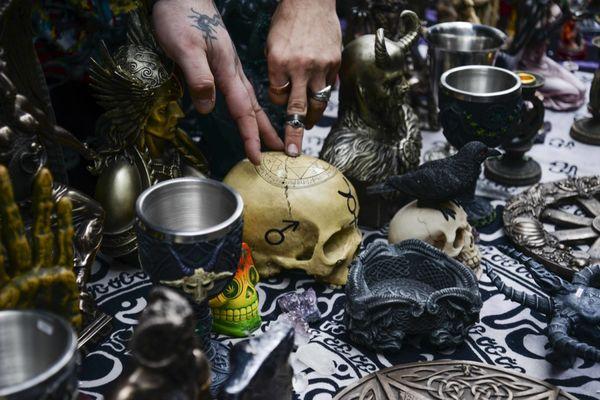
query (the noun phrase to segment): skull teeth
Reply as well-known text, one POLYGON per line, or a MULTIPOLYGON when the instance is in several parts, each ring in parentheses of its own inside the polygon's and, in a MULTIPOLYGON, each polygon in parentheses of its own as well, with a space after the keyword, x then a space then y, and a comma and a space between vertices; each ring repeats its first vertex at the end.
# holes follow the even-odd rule
POLYGON ((258 302, 253 303, 253 304, 246 307, 235 309, 212 309, 213 317, 218 320, 230 321, 231 322, 245 321, 259 316, 258 309, 258 302))

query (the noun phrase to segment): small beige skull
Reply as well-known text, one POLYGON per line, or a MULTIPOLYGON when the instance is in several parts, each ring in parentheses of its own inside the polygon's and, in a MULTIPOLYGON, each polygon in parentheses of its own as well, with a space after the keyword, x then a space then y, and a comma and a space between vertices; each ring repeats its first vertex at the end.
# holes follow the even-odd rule
POLYGON ((224 182, 239 191, 244 201, 244 226, 243 239, 252 249, 256 268, 262 277, 272 276, 284 269, 301 269, 323 281, 337 285, 346 284, 349 265, 354 257, 361 242, 361 234, 357 226, 359 207, 354 187, 336 168, 324 161, 309 156, 289 157, 282 153, 270 152, 263 154, 260 166, 255 166, 247 160, 240 161, 227 175, 224 182))
POLYGON ((413 201, 399 210, 390 222, 388 237, 389 243, 396 243, 408 239, 420 239, 438 248, 451 257, 455 258, 473 270, 479 278, 481 271, 480 264, 481 256, 478 248, 475 244, 475 239, 471 227, 467 221, 467 216, 464 210, 453 202, 443 203, 441 206, 455 212, 455 217, 446 219, 442 213, 437 209, 417 207, 417 201, 413 201))

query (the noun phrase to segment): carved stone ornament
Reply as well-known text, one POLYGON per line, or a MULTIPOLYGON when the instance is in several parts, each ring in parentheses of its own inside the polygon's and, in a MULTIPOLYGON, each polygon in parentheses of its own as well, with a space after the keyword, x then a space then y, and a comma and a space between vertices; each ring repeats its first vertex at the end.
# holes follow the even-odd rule
POLYGON ((469 361, 441 360, 437 361, 421 362, 400 365, 378 371, 363 378, 350 387, 337 394, 334 400, 385 400, 390 399, 423 400, 433 399, 444 400, 452 400, 456 399, 467 400, 481 399, 492 400, 510 399, 517 400, 539 399, 576 400, 576 398, 560 389, 545 382, 510 370, 477 362, 469 361))
POLYGON ((520 250, 541 262, 547 268, 563 277, 570 279, 574 273, 593 262, 600 262, 600 176, 587 176, 537 184, 526 191, 509 199, 504 210, 503 219, 505 232, 520 250), (565 211, 564 207, 569 205, 577 206, 578 210, 575 214, 565 211), (590 246, 587 251, 580 250, 574 245, 585 244, 590 246), (554 225, 555 229, 549 229, 549 225, 554 225))
POLYGON ((393 245, 374 243, 368 246, 353 263, 346 288, 345 326, 352 341, 377 351, 398 351, 405 340, 414 337, 426 338, 434 347, 442 349, 455 347, 464 341, 468 334, 468 328, 478 320, 482 302, 475 276, 467 267, 425 242, 412 239, 393 245))

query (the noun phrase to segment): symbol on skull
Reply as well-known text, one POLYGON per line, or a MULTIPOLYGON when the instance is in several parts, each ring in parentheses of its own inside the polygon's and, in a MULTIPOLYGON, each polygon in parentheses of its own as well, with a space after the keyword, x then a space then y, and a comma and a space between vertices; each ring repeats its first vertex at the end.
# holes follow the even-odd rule
POLYGON ((344 181, 348 187, 348 192, 344 192, 340 190, 337 191, 342 197, 346 198, 347 206, 348 210, 353 217, 353 220, 347 226, 353 226, 351 225, 357 226, 358 217, 356 212, 357 208, 357 202, 355 197, 352 193, 352 189, 347 179, 344 177, 344 181))
POLYGON ((264 238, 266 242, 272 245, 279 245, 285 241, 285 232, 291 228, 293 233, 297 230, 300 224, 300 221, 290 220, 282 220, 283 223, 287 223, 288 225, 281 229, 273 228, 265 232, 264 238))

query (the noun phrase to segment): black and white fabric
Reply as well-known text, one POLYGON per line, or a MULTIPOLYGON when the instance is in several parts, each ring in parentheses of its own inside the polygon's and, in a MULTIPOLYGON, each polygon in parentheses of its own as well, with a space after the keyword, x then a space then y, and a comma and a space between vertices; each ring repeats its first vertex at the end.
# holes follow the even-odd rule
MULTIPOLYGON (((548 363, 549 345, 545 333, 548 320, 543 316, 506 299, 496 289, 484 272, 479 283, 484 302, 480 322, 471 328, 469 337, 464 345, 451 352, 438 353, 418 343, 409 343, 399 352, 387 354, 376 354, 349 342, 343 323, 345 295, 343 289, 320 284, 305 275, 291 274, 261 281, 258 288, 263 326, 254 334, 260 334, 276 321, 281 312, 277 305, 276 298, 286 292, 313 287, 318 296, 318 306, 322 315, 321 320, 311 325, 309 342, 300 346, 293 363, 295 373, 294 386, 297 399, 316 400, 331 399, 338 391, 360 378, 379 369, 402 363, 438 359, 456 359, 480 361, 528 374, 560 387, 582 399, 588 400, 600 398, 600 366, 578 359, 573 369, 559 370, 548 363)), ((91 351, 84 359, 80 376, 80 391, 83 398, 96 399, 108 398, 120 380, 130 372, 131 366, 128 344, 136 325, 136 319, 147 303, 145 297, 152 285, 144 273, 119 264, 100 256, 96 262, 90 287, 100 308, 115 317, 114 328, 109 338, 91 351)), ((546 112, 546 119, 552 126, 543 139, 543 143, 536 144, 529 154, 542 164, 544 182, 572 176, 600 174, 600 149, 573 141, 568 134, 574 116, 586 112, 583 108, 575 113, 562 113, 546 112)), ((520 189, 503 187, 482 179, 477 192, 495 199, 491 203, 497 207, 499 219, 479 232, 479 245, 484 259, 493 265, 496 271, 508 285, 525 292, 541 294, 523 265, 500 252, 496 246, 509 243, 503 233, 500 218, 505 199, 520 189)), ((334 92, 321 125, 307 132, 304 141, 305 153, 316 156, 337 114, 337 93, 334 92)), ((363 245, 386 240, 387 232, 385 228, 377 231, 364 231, 363 245)), ((441 133, 423 132, 424 151, 444 141, 441 133)), ((222 337, 214 338, 228 345, 238 341, 222 337)), ((579 74, 590 86, 591 74, 579 74)))

